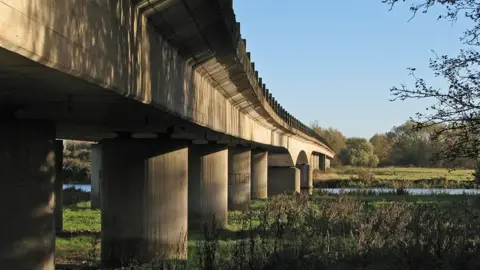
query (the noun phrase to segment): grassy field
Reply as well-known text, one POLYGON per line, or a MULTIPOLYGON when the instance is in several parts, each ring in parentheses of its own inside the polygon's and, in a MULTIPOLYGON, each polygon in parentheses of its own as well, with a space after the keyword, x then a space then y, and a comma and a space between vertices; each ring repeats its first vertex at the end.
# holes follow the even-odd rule
POLYGON ((315 174, 315 185, 325 187, 387 187, 394 188, 398 187, 411 188, 477 188, 473 181, 473 170, 460 169, 456 170, 450 170, 442 168, 399 168, 395 167, 379 168, 359 168, 346 166, 332 169, 327 173, 319 174, 315 174))
MULTIPOLYGON (((430 263, 443 265, 434 269, 477 269, 480 265, 480 247, 477 234, 480 229, 480 221, 478 217, 476 196, 458 195, 417 196, 392 194, 374 195, 363 194, 341 195, 329 195, 316 190, 313 196, 278 196, 265 201, 252 201, 252 213, 229 212, 229 226, 206 243, 202 234, 189 233, 189 261, 178 269, 240 269, 239 265, 252 269, 283 269, 288 266, 294 269, 362 269, 367 266, 373 269, 406 269, 413 267, 420 269, 433 269, 430 263)), ((93 265, 98 264, 100 247, 100 211, 90 209, 90 202, 77 202, 66 206, 64 214, 64 231, 57 234, 56 245, 56 262, 62 264, 93 265)))

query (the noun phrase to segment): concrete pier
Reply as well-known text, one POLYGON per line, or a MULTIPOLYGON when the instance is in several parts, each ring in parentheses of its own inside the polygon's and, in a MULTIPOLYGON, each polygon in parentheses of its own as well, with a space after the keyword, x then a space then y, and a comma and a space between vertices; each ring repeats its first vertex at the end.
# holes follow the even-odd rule
POLYGON ((63 152, 64 148, 63 145, 63 141, 57 140, 55 143, 55 155, 56 177, 54 186, 55 192, 55 208, 54 212, 55 226, 56 231, 63 231, 63 186, 64 182, 63 165, 63 152))
POLYGON ((324 155, 320 155, 319 158, 319 170, 322 171, 326 171, 327 168, 326 163, 326 156, 324 155))
POLYGON ((55 155, 56 151, 55 134, 55 127, 52 123, 35 120, 36 121, 2 120, 0 136, 0 181, 1 185, 0 208, 0 269, 54 269, 55 234, 54 223, 54 214, 55 202, 54 187, 57 168, 55 155))
POLYGON ((267 199, 268 166, 268 152, 263 150, 256 149, 251 152, 251 165, 252 169, 251 178, 251 199, 267 199))
POLYGON ((312 193, 313 185, 313 173, 311 169, 309 164, 301 164, 297 165, 298 170, 299 168, 300 174, 300 189, 310 194, 312 193))
POLYGON ((101 206, 101 180, 102 158, 102 151, 101 144, 91 144, 91 163, 92 161, 91 168, 91 209, 99 209, 101 206))
POLYGON ((199 230, 203 230, 206 224, 210 230, 215 221, 215 228, 223 228, 227 225, 228 217, 228 150, 226 146, 220 145, 193 145, 189 147, 189 156, 188 167, 189 171, 188 178, 188 215, 189 229, 199 230))
POLYGON ((279 195, 285 193, 291 193, 295 192, 300 193, 300 170, 295 167, 268 167, 268 192, 269 196, 279 195))
POLYGON ((237 147, 232 147, 228 149, 228 209, 231 210, 247 211, 249 209, 251 196, 251 150, 246 147, 239 146, 237 147))
POLYGON ((109 266, 117 266, 122 262, 132 261, 147 262, 160 258, 167 259, 185 259, 187 255, 187 235, 188 163, 188 147, 187 142, 179 140, 137 139, 111 139, 101 141, 102 147, 102 179, 101 183, 102 229, 102 237, 101 256, 103 263, 109 266))

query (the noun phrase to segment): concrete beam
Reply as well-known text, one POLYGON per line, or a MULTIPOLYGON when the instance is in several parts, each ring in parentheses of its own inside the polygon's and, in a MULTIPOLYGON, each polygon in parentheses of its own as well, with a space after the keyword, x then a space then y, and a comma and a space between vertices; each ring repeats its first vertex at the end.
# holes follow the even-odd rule
POLYGON ((187 255, 188 181, 188 142, 176 140, 113 139, 101 141, 102 147, 102 179, 101 183, 102 215, 102 246, 101 253, 102 261, 109 266, 117 266, 123 261, 134 259, 140 263, 147 262, 159 257, 167 259, 186 259, 187 255))
POLYGON ((55 201, 54 188, 57 169, 56 160, 55 126, 51 123, 43 121, 30 121, 6 120, 2 119, 0 137, 0 181, 1 185, 0 198, 0 268, 5 269, 54 269, 55 234, 54 223, 54 215, 55 201))

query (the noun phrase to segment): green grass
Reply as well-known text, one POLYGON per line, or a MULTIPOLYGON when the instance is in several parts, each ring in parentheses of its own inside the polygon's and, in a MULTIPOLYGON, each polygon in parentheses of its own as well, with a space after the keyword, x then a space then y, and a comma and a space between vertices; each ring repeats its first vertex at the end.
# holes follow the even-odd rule
MULTIPOLYGON (((57 263, 80 263, 89 259, 92 260, 92 255, 88 253, 94 248, 96 249, 93 256, 93 260, 99 260, 100 240, 100 210, 90 210, 90 202, 79 202, 65 207, 64 214, 64 231, 57 236, 56 241, 56 245, 57 263)), ((342 195, 340 196, 354 198, 374 207, 380 207, 394 203, 403 202, 410 204, 423 204, 436 205, 446 209, 457 208, 463 205, 472 203, 476 197, 467 195, 427 195, 419 196, 390 194, 374 195, 360 195, 342 195)), ((229 212, 229 223, 226 229, 221 233, 218 245, 221 250, 227 250, 232 244, 233 239, 238 239, 238 234, 245 230, 245 215, 239 212, 229 212)), ((195 260, 197 245, 199 240, 203 239, 202 233, 190 233, 188 242, 189 256, 190 260, 195 260)), ((338 200, 339 195, 329 195, 315 190, 313 197, 317 200, 324 201, 333 201, 338 200)), ((251 209, 257 213, 265 210, 268 201, 256 200, 251 203, 251 209)), ((257 218, 252 221, 253 227, 257 227, 261 224, 257 218)))
MULTIPOLYGON (((388 167, 383 168, 371 168, 370 171, 375 174, 376 179, 381 180, 412 180, 431 179, 444 178, 448 180, 465 181, 471 181, 473 178, 472 174, 474 170, 461 169, 449 171, 448 169, 442 168, 410 168, 388 167)), ((337 174, 338 179, 350 179, 353 177, 357 177, 356 168, 347 166, 333 169, 333 172, 337 174)))
POLYGON ((331 169, 326 173, 315 174, 315 178, 314 182, 317 187, 325 187, 334 188, 345 187, 360 188, 375 187, 396 188, 400 187, 405 188, 477 188, 477 186, 473 181, 473 170, 460 169, 456 170, 450 170, 443 168, 400 168, 396 167, 378 168, 362 168, 347 166, 331 169))

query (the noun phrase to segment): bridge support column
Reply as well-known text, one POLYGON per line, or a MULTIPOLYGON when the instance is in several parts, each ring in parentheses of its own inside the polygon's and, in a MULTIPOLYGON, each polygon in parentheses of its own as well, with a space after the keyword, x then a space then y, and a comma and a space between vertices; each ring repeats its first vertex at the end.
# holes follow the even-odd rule
POLYGON ((57 166, 56 167, 55 127, 52 123, 41 121, 26 121, 10 120, 1 120, 0 145, 0 181, 1 185, 0 198, 0 269, 54 269, 55 234, 54 221, 55 195, 54 195, 57 166))
POLYGON ((55 190, 55 208, 54 212, 55 226, 56 231, 63 231, 63 186, 64 182, 63 165, 63 149, 64 149, 62 140, 56 140, 55 143, 55 156, 56 176, 54 188, 55 190))
POLYGON ((300 189, 304 192, 310 194, 312 193, 313 187, 313 176, 312 171, 309 164, 305 163, 306 164, 297 164, 297 168, 299 169, 300 173, 300 189))
POLYGON ((251 156, 252 154, 252 159, 251 164, 252 168, 251 181, 251 199, 267 199, 268 163, 268 152, 263 150, 253 150, 251 156))
POLYGON ((282 194, 286 192, 289 193, 295 192, 300 193, 300 170, 295 167, 268 167, 268 192, 269 196, 272 196, 282 194))
POLYGON ((186 141, 174 140, 121 139, 111 139, 102 141, 102 179, 101 183, 102 231, 101 259, 107 266, 118 266, 122 261, 127 262, 133 259, 141 263, 150 261, 156 258, 175 259, 185 259, 187 255, 187 221, 188 213, 187 209, 188 191, 188 146, 186 141))
POLYGON ((319 170, 322 171, 326 171, 326 155, 323 155, 323 154, 319 156, 319 170))
POLYGON ((227 146, 217 145, 193 145, 189 147, 189 154, 188 167, 189 171, 188 178, 188 220, 190 229, 202 230, 206 224, 210 229, 215 221, 215 228, 222 228, 226 227, 228 219, 228 151, 227 146))
POLYGON ((102 159, 102 144, 92 144, 91 147, 91 163, 92 161, 91 168, 91 209, 97 209, 101 207, 101 181, 102 159))
POLYGON ((238 146, 240 147, 233 147, 228 149, 228 174, 229 178, 228 189, 228 209, 231 210, 247 211, 249 209, 251 197, 251 150, 246 147, 238 146))

